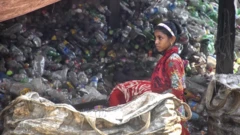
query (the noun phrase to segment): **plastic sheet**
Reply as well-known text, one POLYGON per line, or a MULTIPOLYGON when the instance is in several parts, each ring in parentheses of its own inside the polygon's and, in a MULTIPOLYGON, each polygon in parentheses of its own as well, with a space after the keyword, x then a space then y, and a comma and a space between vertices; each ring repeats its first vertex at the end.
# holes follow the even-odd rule
POLYGON ((79 112, 69 105, 65 104, 55 104, 41 97, 36 93, 31 92, 19 97, 1 112, 1 116, 5 121, 5 127, 3 135, 14 134, 18 135, 29 134, 57 134, 62 135, 66 134, 77 135, 95 135, 99 134, 103 135, 110 134, 143 134, 141 135, 154 134, 175 135, 181 133, 181 128, 180 121, 185 121, 191 118, 191 112, 189 106, 176 98, 171 94, 165 94, 145 93, 134 100, 126 104, 114 107, 104 109, 79 112), (185 117, 175 110, 183 104, 188 115, 185 117))
POLYGON ((240 81, 240 75, 231 75, 221 74, 215 76, 210 83, 208 89, 206 93, 206 101, 205 99, 206 107, 209 116, 208 125, 208 134, 215 135, 224 135, 229 134, 234 135, 238 135, 240 131, 239 125, 240 125, 239 117, 240 115, 240 100, 239 102, 240 96, 240 85, 239 87, 240 81))

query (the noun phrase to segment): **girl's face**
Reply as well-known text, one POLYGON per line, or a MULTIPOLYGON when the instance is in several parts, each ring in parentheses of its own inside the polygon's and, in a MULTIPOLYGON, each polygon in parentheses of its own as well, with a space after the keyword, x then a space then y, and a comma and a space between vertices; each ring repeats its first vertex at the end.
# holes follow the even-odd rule
POLYGON ((162 52, 170 48, 171 44, 172 46, 175 41, 177 39, 174 37, 169 38, 166 34, 163 33, 159 30, 155 30, 154 34, 155 36, 155 42, 156 50, 157 48, 158 52, 162 52))

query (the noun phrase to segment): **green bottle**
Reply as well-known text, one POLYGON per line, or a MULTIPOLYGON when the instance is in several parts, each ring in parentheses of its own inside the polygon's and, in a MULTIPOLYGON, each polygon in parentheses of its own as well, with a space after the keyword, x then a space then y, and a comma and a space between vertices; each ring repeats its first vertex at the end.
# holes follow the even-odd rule
POLYGON ((212 55, 215 53, 214 42, 209 42, 208 49, 209 54, 212 55))
POLYGON ((204 4, 199 5, 200 11, 205 13, 206 11, 207 13, 207 7, 206 3, 202 3, 204 4))
POLYGON ((60 55, 56 52, 51 50, 49 51, 48 51, 47 55, 50 56, 55 57, 60 55))
POLYGON ((218 13, 214 10, 212 10, 207 13, 207 14, 213 21, 217 22, 218 17, 218 13))
POLYGON ((60 62, 62 59, 61 55, 55 51, 49 50, 51 51, 48 51, 47 55, 52 57, 53 58, 55 62, 60 62))
POLYGON ((94 46, 96 46, 98 43, 96 39, 94 38, 90 40, 89 43, 94 46))
POLYGON ((192 72, 190 71, 192 70, 190 64, 188 64, 185 69, 186 75, 187 76, 191 76, 192 72))
POLYGON ((199 18, 199 15, 197 11, 196 11, 189 12, 192 14, 190 15, 196 18, 199 18))
POLYGON ((84 55, 86 60, 90 60, 91 58, 91 54, 89 50, 85 49, 84 51, 85 55, 84 55))
POLYGON ((99 52, 99 56, 102 58, 106 57, 105 56, 105 52, 106 51, 102 50, 99 52))
POLYGON ((240 8, 238 8, 236 12, 237 15, 240 15, 240 8))

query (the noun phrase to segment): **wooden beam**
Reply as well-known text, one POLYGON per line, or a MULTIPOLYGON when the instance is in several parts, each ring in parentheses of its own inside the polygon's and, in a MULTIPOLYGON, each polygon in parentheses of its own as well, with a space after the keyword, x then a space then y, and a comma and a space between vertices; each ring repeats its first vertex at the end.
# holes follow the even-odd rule
POLYGON ((61 0, 0 0, 0 22, 4 21, 20 16, 36 10, 46 6, 57 2, 61 0))

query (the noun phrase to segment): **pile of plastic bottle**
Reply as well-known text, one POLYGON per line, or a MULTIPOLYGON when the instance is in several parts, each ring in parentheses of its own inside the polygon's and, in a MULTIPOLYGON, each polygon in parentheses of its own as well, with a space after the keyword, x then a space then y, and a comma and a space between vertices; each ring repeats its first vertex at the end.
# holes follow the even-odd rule
MULTIPOLYGON (((192 81, 197 85, 207 85, 207 79, 214 71, 216 63, 214 52, 214 42, 215 38, 218 6, 215 2, 196 0, 120 0, 120 28, 114 29, 109 26, 107 20, 110 16, 111 12, 104 1, 94 2, 88 0, 86 3, 63 1, 17 18, 0 23, 0 63, 1 95, 0 97, 3 108, 11 101, 11 95, 17 96, 32 91, 36 91, 44 97, 56 103, 66 103, 74 105, 97 100, 107 99, 107 97, 116 83, 123 82, 128 80, 149 78, 154 67, 160 56, 154 48, 154 42, 153 27, 164 20, 173 19, 178 22, 182 27, 183 31, 176 45, 180 48, 179 54, 185 60, 186 73, 188 77, 205 78, 205 82, 192 81)), ((206 132, 206 124, 201 124, 195 121, 206 121, 207 116, 205 112, 200 114, 195 112, 189 127, 190 131, 195 133, 197 131, 206 132)), ((193 110, 197 108, 197 102, 200 102, 204 92, 188 88, 185 93, 189 104, 193 110)))

